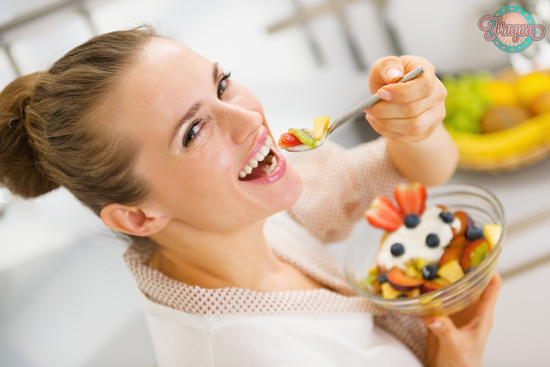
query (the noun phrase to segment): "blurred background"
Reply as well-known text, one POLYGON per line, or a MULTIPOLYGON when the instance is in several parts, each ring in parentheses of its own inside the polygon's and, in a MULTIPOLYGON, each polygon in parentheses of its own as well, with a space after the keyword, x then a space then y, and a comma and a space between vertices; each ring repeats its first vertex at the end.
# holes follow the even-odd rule
MULTIPOLYGON (((481 16, 493 14, 504 2, 488 0, 333 0, 131 0, 0 0, 0 90, 17 76, 45 69, 70 49, 95 35, 147 23, 221 65, 259 97, 275 137, 291 126, 310 126, 312 118, 325 115, 335 118, 368 96, 367 73, 375 59, 388 55, 414 54, 430 60, 448 89, 446 124, 458 143, 461 153, 461 168, 450 181, 481 185, 498 195, 508 213, 508 235, 499 266, 505 282, 496 311, 495 325, 486 351, 485 367, 550 366, 550 318, 547 313, 550 296, 546 283, 550 277, 550 160, 546 159, 550 148, 550 55, 548 37, 520 53, 507 54, 485 40, 476 23, 481 16)), ((136 285, 121 258, 126 246, 117 240, 95 216, 62 188, 35 200, 21 200, 0 189, 0 366, 36 367, 151 366, 157 365, 146 325, 138 305, 136 285)), ((345 125, 333 137, 347 148, 377 137, 363 118, 345 125)), ((550 30, 550 0, 516 1, 550 30)), ((347 241, 331 245, 331 249, 343 259, 347 241)))

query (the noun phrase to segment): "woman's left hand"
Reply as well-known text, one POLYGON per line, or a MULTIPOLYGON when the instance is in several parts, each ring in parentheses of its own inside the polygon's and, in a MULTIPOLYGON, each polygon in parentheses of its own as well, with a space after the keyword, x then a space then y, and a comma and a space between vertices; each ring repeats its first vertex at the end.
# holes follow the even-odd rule
POLYGON ((372 67, 369 76, 369 86, 372 93, 377 93, 383 100, 366 110, 367 114, 366 118, 376 131, 390 140, 400 143, 421 141, 429 137, 445 117, 445 107, 444 103, 447 92, 440 80, 436 77, 433 65, 424 58, 412 56, 403 56, 399 57, 389 56, 377 60, 372 67), (411 81, 404 83, 393 83, 421 64, 426 72, 421 76, 411 81))
POLYGON ((494 310, 500 289, 502 285, 502 280, 499 274, 495 273, 479 299, 465 309, 451 316, 440 316, 427 318, 426 323, 430 331, 428 337, 428 367, 481 367, 485 348, 493 323, 494 310))

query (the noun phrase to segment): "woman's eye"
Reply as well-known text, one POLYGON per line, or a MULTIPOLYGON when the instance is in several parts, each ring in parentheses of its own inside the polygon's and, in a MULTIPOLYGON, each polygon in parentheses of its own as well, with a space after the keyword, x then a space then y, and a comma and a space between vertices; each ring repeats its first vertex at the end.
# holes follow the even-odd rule
POLYGON ((230 77, 231 73, 229 72, 225 74, 224 75, 220 81, 219 85, 218 86, 218 91, 217 93, 219 98, 223 94, 226 88, 227 84, 227 79, 230 77))
POLYGON ((195 125, 191 130, 189 133, 188 138, 188 140, 192 140, 196 135, 199 132, 200 128, 198 125, 195 125))
POLYGON ((194 139, 196 136, 200 135, 201 125, 199 125, 201 121, 202 120, 199 120, 194 122, 192 126, 188 131, 185 138, 184 146, 187 147, 190 141, 194 139))

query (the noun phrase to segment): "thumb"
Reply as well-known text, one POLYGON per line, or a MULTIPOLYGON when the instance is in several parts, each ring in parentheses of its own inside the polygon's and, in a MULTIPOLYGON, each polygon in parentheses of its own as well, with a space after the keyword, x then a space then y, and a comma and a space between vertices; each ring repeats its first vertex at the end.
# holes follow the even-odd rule
POLYGON ((426 320, 426 324, 431 333, 437 338, 441 345, 455 345, 458 341, 458 330, 451 319, 447 316, 440 316, 436 317, 431 317, 426 320))
POLYGON ((393 56, 389 56, 378 59, 372 66, 369 76, 369 88, 373 94, 379 89, 386 85, 399 80, 404 74, 404 66, 400 58, 393 56))
POLYGON ((396 81, 404 75, 404 67, 401 60, 397 57, 389 56, 391 57, 386 57, 380 60, 379 71, 385 83, 388 84, 396 81))

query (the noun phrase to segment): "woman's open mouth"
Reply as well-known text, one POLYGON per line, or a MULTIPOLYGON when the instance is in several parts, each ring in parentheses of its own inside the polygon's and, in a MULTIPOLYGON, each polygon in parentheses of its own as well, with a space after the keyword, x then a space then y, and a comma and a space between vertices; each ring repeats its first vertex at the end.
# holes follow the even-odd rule
POLYGON ((239 174, 239 180, 244 182, 259 183, 267 183, 275 181, 283 175, 286 167, 285 161, 281 153, 277 151, 272 138, 267 133, 267 128, 259 138, 259 142, 263 140, 263 144, 258 148, 258 144, 252 152, 248 162, 243 166, 239 174))
POLYGON ((239 175, 239 181, 251 181, 262 177, 267 176, 273 172, 277 166, 277 159, 271 149, 273 142, 270 136, 267 135, 264 143, 261 147, 243 168, 239 175))

